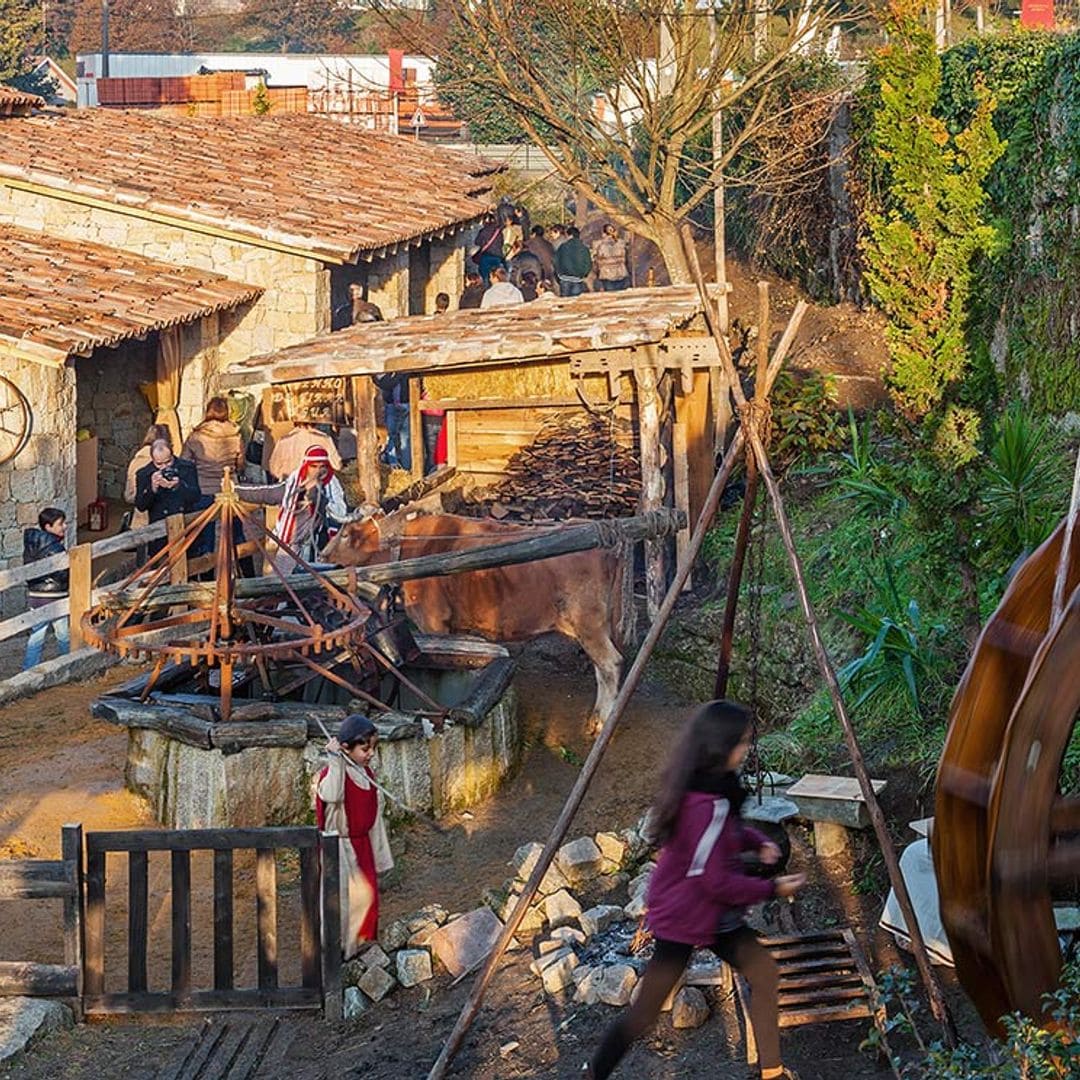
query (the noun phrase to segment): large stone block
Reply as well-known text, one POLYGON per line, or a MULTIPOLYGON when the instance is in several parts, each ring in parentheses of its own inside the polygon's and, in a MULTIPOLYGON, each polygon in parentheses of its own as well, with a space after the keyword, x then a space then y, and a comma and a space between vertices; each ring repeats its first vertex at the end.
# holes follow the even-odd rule
POLYGON ((28 1049, 34 1043, 63 1029, 73 1027, 74 1019, 70 1009, 58 1001, 24 997, 0 998, 0 1062, 7 1061, 28 1049))
POLYGON ((432 966, 430 953, 425 949, 410 949, 400 950, 395 957, 397 977, 402 986, 407 988, 432 978, 432 966))
POLYGON ((376 1002, 380 1001, 395 987, 395 979, 383 968, 375 966, 367 970, 358 982, 358 987, 372 1000, 376 1002))
POLYGON ((572 975, 579 962, 573 951, 569 951, 555 962, 544 968, 541 977, 545 991, 553 995, 562 991, 568 986, 572 984, 572 975))
POLYGON ((452 976, 456 977, 475 968, 487 957, 503 929, 503 924, 488 907, 482 907, 463 915, 459 918, 448 923, 431 936, 430 946, 435 956, 452 976))
POLYGON ((582 912, 579 920, 582 931, 589 938, 605 930, 614 923, 623 919, 624 915, 623 909, 616 905, 599 905, 582 912))
POLYGON ((595 841, 590 837, 582 837, 563 845, 559 850, 556 857, 556 864, 571 886, 579 886, 595 878, 600 872, 603 856, 595 841))
POLYGON ((561 926, 570 925, 578 921, 582 910, 580 905, 574 897, 565 890, 561 890, 547 897, 544 902, 544 908, 548 921, 553 929, 561 926))
POLYGON ((628 964, 614 964, 604 968, 597 986, 597 993, 600 1001, 606 1004, 620 1007, 629 1003, 638 979, 635 969, 628 964))
POLYGON ((709 1016, 709 1008, 704 995, 700 990, 692 987, 685 987, 676 994, 672 1010, 672 1026, 677 1029, 690 1029, 697 1028, 704 1024, 709 1016))

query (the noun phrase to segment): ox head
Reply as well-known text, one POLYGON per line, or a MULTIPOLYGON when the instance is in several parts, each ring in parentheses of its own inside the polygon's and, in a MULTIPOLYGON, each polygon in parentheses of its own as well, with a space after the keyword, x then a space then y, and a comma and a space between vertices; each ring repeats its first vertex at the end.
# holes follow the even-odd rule
POLYGON ((322 560, 345 567, 366 565, 386 561, 392 550, 400 544, 407 516, 399 511, 387 515, 380 507, 366 505, 358 508, 323 549, 321 556, 322 560))

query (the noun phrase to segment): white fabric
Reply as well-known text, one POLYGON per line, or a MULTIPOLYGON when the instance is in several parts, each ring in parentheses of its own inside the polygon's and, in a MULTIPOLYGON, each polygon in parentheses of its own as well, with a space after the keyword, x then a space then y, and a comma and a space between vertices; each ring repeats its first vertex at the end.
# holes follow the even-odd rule
POLYGON ((480 305, 482 309, 498 308, 517 305, 525 302, 522 292, 510 282, 495 282, 484 293, 480 305))
POLYGON ((703 876, 707 862, 721 834, 729 814, 729 800, 721 798, 713 799, 713 809, 711 821, 702 835, 697 845, 689 868, 685 877, 692 877, 703 876))
MULTIPOLYGON (((346 768, 350 779, 366 790, 371 786, 365 771, 336 755, 330 761, 326 775, 318 782, 316 790, 325 807, 325 831, 339 833, 340 899, 342 945, 344 957, 348 959, 357 952, 362 944, 359 939, 360 928, 375 898, 376 883, 369 882, 360 870, 353 845, 348 837, 349 829, 344 803, 346 768)), ((375 824, 369 832, 377 873, 385 873, 394 865, 382 812, 382 795, 378 792, 379 806, 375 824)))
MULTIPOLYGON (((915 915, 932 963, 943 966, 954 966, 951 949, 941 922, 938 893, 932 858, 928 840, 924 838, 914 842, 903 851, 899 861, 900 869, 909 893, 915 915)), ((894 891, 890 889, 879 923, 882 928, 893 934, 899 946, 910 951, 910 940, 907 935, 907 926, 894 891)))

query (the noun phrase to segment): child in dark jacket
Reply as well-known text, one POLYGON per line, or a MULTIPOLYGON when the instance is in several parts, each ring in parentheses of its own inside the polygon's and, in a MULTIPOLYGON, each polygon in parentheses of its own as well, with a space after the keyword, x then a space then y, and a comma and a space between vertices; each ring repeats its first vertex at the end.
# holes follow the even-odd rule
MULTIPOLYGON (((23 539, 24 544, 23 563, 27 565, 65 552, 66 515, 62 510, 50 507, 41 511, 38 518, 38 527, 25 529, 23 539)), ((33 627, 27 643, 23 666, 25 671, 40 663, 47 634, 51 625, 57 642, 59 656, 69 652, 69 620, 66 614, 51 620, 46 620, 33 627)), ((28 582, 27 591, 27 605, 30 610, 44 607, 68 596, 69 572, 64 569, 52 571, 28 582)))
POLYGON ((654 936, 654 952, 644 974, 636 1001, 608 1031, 584 1075, 600 1080, 609 1076, 629 1047, 655 1024, 663 1003, 680 979, 695 948, 707 947, 740 972, 751 986, 750 1017, 759 1047, 762 1080, 796 1077, 780 1061, 777 1004, 777 965, 744 921, 745 907, 771 898, 792 896, 805 882, 805 875, 788 875, 771 880, 749 876, 742 867, 741 855, 755 852, 764 864, 775 864, 780 857, 780 848, 742 821, 739 813, 746 794, 737 772, 750 746, 751 716, 744 707, 722 700, 705 704, 688 724, 668 766, 664 785, 654 808, 652 830, 662 849, 646 895, 648 925, 654 936))

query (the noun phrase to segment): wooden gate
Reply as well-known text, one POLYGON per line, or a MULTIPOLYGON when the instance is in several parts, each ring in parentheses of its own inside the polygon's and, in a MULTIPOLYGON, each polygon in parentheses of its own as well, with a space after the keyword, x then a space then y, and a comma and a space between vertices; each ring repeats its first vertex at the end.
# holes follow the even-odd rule
POLYGON ((341 1016, 341 963, 338 835, 321 835, 316 828, 267 827, 247 829, 96 831, 86 835, 86 887, 84 1011, 90 1016, 130 1012, 205 1011, 256 1007, 322 1009, 329 1020, 341 1016), (148 988, 147 956, 149 901, 148 854, 156 850, 171 854, 171 989, 159 992, 148 988), (257 986, 235 986, 233 851, 244 849, 256 852, 257 986), (296 850, 300 869, 300 985, 282 986, 279 981, 276 850, 296 850), (128 866, 127 971, 124 990, 106 991, 105 950, 106 902, 106 855, 126 853, 128 866), (213 988, 192 986, 192 919, 191 852, 213 851, 213 988))

